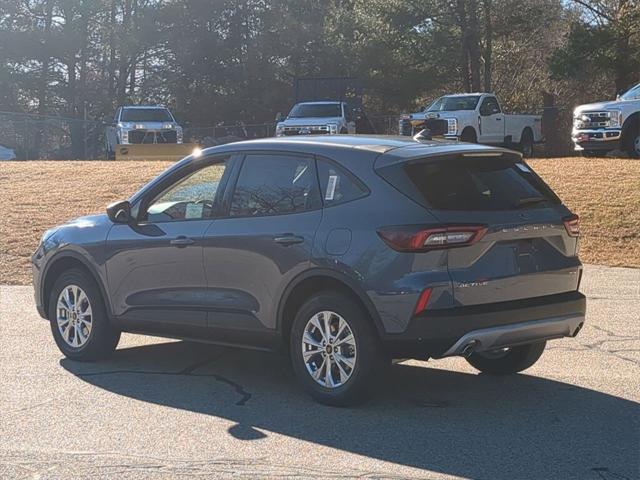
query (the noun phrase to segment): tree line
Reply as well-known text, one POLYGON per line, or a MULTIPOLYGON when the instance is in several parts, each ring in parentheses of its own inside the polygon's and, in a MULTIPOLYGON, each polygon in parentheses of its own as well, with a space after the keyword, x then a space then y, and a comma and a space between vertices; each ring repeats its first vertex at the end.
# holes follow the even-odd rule
POLYGON ((610 97, 640 79, 640 1, 634 0, 322 0, 1 0, 0 5, 0 110, 110 121, 118 104, 159 103, 169 106, 183 123, 190 125, 214 125, 224 121, 252 123, 273 121, 276 112, 287 112, 293 101, 293 83, 296 78, 318 76, 346 76, 359 78, 366 87, 364 104, 370 114, 395 114, 420 107, 440 94, 462 91, 495 91, 508 109, 515 111, 540 111, 543 92, 555 97, 557 104, 568 111, 578 103, 610 97))

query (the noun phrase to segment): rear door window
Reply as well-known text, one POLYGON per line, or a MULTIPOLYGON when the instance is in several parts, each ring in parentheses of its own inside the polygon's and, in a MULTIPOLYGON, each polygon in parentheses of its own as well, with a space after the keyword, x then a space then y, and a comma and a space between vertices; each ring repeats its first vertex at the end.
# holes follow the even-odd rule
POLYGON ((491 211, 550 207, 554 204, 559 204, 560 200, 542 180, 524 163, 501 158, 463 158, 410 163, 403 168, 411 188, 406 189, 405 193, 415 196, 417 201, 437 210, 491 211))
POLYGON ((318 183, 313 158, 286 154, 250 154, 245 157, 234 191, 231 203, 229 215, 233 217, 251 217, 297 213, 320 208, 321 203, 319 198, 318 183))

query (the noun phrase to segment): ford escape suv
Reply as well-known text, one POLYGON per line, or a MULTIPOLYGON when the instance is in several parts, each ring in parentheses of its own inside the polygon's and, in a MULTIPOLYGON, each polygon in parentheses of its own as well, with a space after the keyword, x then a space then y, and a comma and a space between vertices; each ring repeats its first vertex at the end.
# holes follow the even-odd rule
POLYGON ((537 362, 549 339, 576 336, 585 319, 585 298, 578 290, 583 269, 577 255, 579 221, 517 153, 504 149, 463 143, 419 142, 406 137, 321 136, 256 140, 211 148, 178 162, 125 201, 110 204, 105 214, 83 217, 47 231, 32 258, 36 303, 40 315, 49 320, 55 341, 64 355, 75 360, 97 360, 113 352, 123 331, 258 348, 288 350, 297 379, 316 400, 342 406, 365 398, 373 379, 391 358, 437 358, 462 355, 481 372, 504 374, 520 372, 537 362))

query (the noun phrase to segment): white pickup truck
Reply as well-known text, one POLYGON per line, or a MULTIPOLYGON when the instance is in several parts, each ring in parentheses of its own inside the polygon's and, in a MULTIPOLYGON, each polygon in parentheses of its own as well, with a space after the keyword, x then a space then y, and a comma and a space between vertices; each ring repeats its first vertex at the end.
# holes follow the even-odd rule
POLYGON ((442 96, 420 112, 401 115, 400 122, 400 133, 404 135, 412 135, 426 128, 434 135, 469 142, 518 148, 526 156, 531 156, 533 152, 533 144, 543 142, 540 115, 525 115, 505 114, 502 109, 495 95, 487 93, 472 93, 442 96))
POLYGON ((575 145, 575 150, 581 152, 587 156, 619 149, 625 151, 634 158, 640 158, 640 82, 614 101, 580 105, 573 111, 573 122, 572 139, 575 145))

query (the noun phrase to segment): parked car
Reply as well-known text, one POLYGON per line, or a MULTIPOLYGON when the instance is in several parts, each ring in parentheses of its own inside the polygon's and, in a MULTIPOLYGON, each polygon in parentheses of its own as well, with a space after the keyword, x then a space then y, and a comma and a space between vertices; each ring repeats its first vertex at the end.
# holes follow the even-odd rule
POLYGON ((572 137, 576 150, 588 155, 602 154, 614 150, 624 150, 632 157, 640 158, 640 82, 614 101, 587 104, 578 106, 574 111, 572 137))
POLYGON ((526 158, 532 155, 534 144, 543 141, 540 115, 505 114, 495 95, 487 93, 445 95, 439 98, 420 112, 401 115, 399 128, 402 135, 413 135, 423 128, 427 128, 437 135, 465 142, 478 143, 519 149, 526 158))
POLYGON ((283 136, 321 134, 352 134, 356 133, 356 119, 353 109, 346 102, 330 101, 318 101, 316 102, 302 102, 295 105, 284 120, 277 123, 275 135, 278 137, 283 136))
POLYGON ((118 108, 114 117, 114 124, 107 127, 106 140, 107 157, 114 160, 117 145, 148 144, 183 144, 183 131, 176 121, 169 109, 161 106, 123 106, 118 108))
POLYGON ((576 335, 585 321, 585 298, 578 290, 583 269, 577 255, 579 221, 516 152, 486 146, 446 142, 418 142, 406 137, 319 136, 255 140, 216 146, 178 162, 125 201, 113 202, 104 214, 83 217, 47 231, 32 258, 36 303, 41 317, 49 319, 55 341, 65 356, 78 361, 102 359, 114 351, 122 331, 270 349, 287 348, 297 379, 314 398, 327 404, 342 405, 362 400, 390 358, 439 358, 462 355, 479 371, 496 374, 518 373, 534 364, 542 354, 547 340, 576 335))

